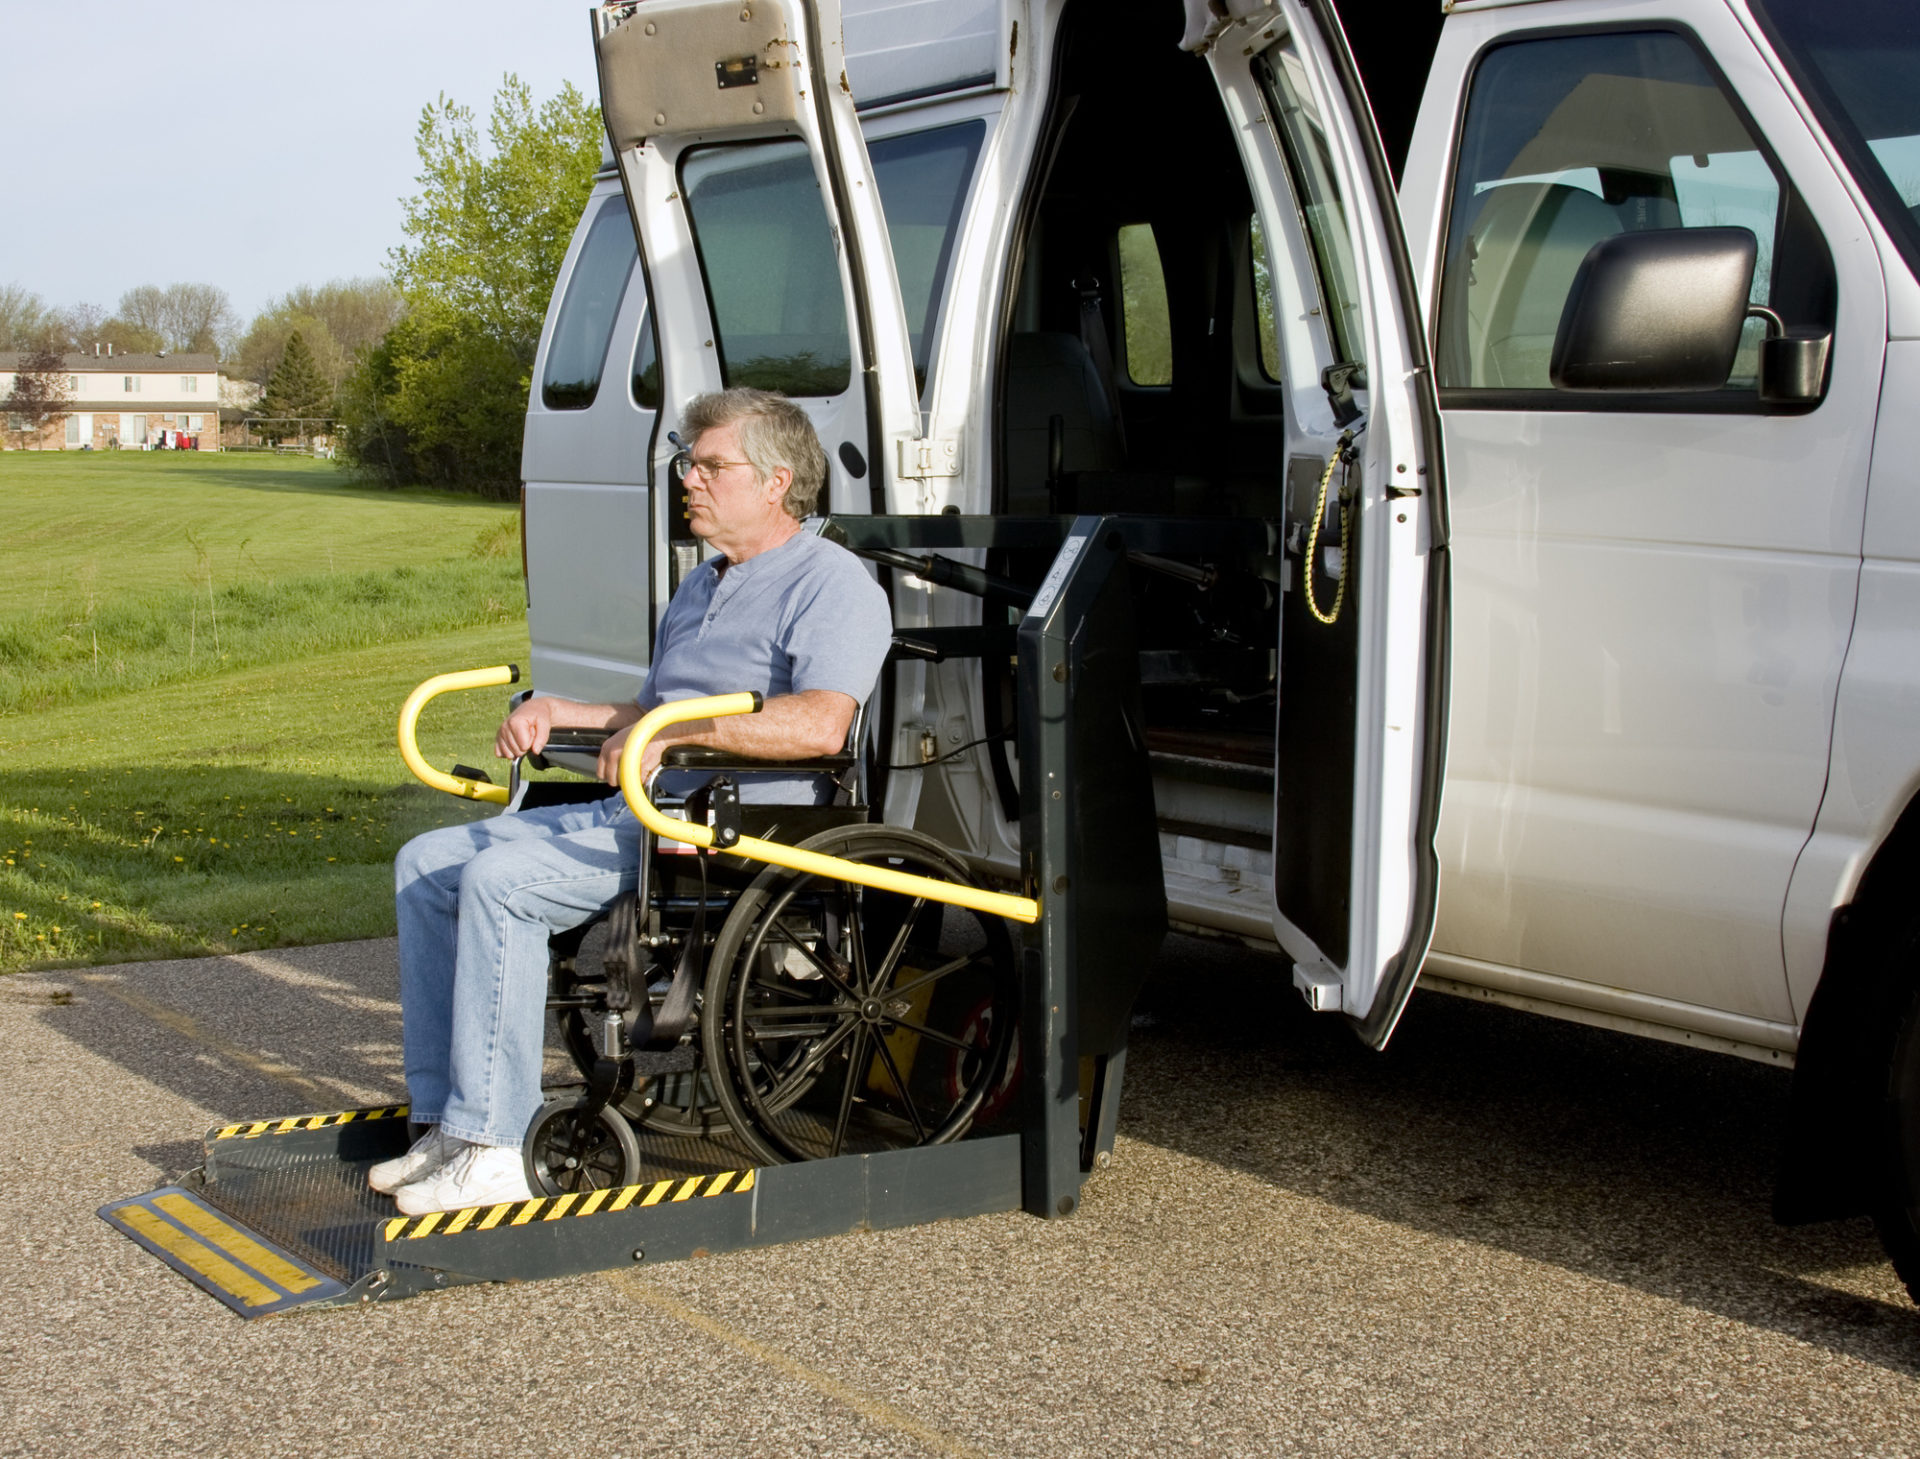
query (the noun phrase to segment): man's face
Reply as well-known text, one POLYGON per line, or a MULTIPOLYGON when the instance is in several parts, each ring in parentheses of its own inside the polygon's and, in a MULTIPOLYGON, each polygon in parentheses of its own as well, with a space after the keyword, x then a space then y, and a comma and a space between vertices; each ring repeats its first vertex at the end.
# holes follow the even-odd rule
POLYGON ((761 482, 739 445, 736 423, 707 430, 696 439, 690 452, 694 465, 685 478, 688 519, 692 533, 725 553, 731 546, 751 544, 779 524, 786 513, 782 503, 791 475, 783 469, 761 482))

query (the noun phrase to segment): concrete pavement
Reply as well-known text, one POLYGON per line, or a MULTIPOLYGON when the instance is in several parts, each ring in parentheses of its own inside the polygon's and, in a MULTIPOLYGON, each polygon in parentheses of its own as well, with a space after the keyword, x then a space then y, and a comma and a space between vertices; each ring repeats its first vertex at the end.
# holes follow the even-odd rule
POLYGON ((205 1127, 239 1117, 401 1098, 392 943, 378 942, 0 979, 0 1035, 8 1052, 0 1142, 11 1177, 0 1200, 0 1454, 502 1455, 579 1448, 622 1454, 1876 1454, 1920 1451, 1920 1323, 1863 1221, 1783 1232, 1766 1219, 1772 1152, 1789 1076, 1758 1065, 1421 994, 1384 1056, 1303 1010, 1270 963, 1231 948, 1174 939, 1140 1005, 1117 1157, 1069 1222, 1005 1215, 532 1285, 470 1288, 391 1305, 243 1322, 93 1217, 94 1208, 196 1164, 205 1127))

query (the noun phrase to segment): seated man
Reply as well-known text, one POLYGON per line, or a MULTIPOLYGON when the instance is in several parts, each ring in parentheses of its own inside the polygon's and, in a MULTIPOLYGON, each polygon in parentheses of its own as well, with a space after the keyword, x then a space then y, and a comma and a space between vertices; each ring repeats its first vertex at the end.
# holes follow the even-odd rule
MULTIPOLYGON (((777 394, 733 388, 694 399, 685 415, 693 462, 685 481, 691 530, 717 552, 683 581, 660 622, 649 673, 634 703, 588 705, 550 697, 529 698, 509 714, 496 739, 496 754, 509 758, 540 751, 555 728, 615 730, 598 757, 599 776, 612 784, 627 733, 643 712, 669 700, 758 688, 767 698, 761 714, 671 725, 646 748, 642 769, 651 775, 667 743, 701 744, 756 758, 791 761, 839 752, 861 701, 872 691, 891 640, 891 614, 885 595, 851 553, 800 528, 824 484, 827 460, 806 414, 777 394)), ((413 1121, 433 1126, 405 1155, 372 1167, 369 1180, 408 1216, 531 1197, 519 1147, 540 1104, 550 933, 582 925, 636 886, 642 829, 618 792, 593 804, 538 808, 429 832, 407 843, 396 860, 404 1061, 413 1121)), ((782 799, 760 787, 743 787, 743 799, 782 799)))

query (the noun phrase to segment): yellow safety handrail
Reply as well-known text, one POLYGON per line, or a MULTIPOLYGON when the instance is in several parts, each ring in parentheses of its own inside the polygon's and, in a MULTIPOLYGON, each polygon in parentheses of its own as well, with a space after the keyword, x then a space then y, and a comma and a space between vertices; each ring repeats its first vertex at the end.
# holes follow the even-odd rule
POLYGON ((426 704, 439 695, 455 691, 503 686, 519 681, 520 669, 511 664, 433 676, 419 685, 407 698, 400 712, 397 735, 399 751, 408 768, 425 784, 456 796, 496 804, 506 804, 511 796, 508 788, 442 772, 428 763, 420 752, 416 737, 417 721, 426 704))
MULTIPOLYGON (((1040 905, 1035 900, 850 861, 744 835, 724 850, 729 854, 762 861, 804 873, 951 904, 1029 924, 1039 921, 1040 905)), ((645 746, 661 729, 685 721, 759 712, 763 699, 758 693, 746 692, 674 701, 655 708, 638 722, 622 749, 619 766, 619 786, 637 818, 658 836, 704 848, 713 848, 714 828, 665 816, 648 799, 638 773, 645 746)))

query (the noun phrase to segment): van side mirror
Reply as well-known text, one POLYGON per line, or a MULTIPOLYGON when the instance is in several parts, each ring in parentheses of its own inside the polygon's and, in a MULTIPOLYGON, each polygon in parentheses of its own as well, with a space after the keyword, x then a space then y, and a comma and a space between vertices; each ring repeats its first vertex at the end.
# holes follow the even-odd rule
POLYGON ((1739 346, 1757 254, 1756 237, 1744 227, 1652 230, 1617 234, 1595 244, 1578 268, 1561 316, 1550 364, 1550 377, 1555 388, 1573 391, 1690 392, 1724 388, 1739 346))

